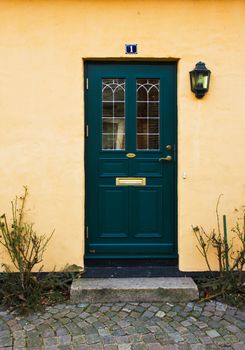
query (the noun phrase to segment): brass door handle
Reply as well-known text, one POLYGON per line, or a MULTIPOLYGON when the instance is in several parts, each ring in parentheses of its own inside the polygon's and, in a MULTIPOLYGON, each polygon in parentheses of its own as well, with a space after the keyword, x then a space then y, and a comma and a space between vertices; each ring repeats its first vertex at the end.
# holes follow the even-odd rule
POLYGON ((168 155, 168 156, 161 158, 159 158, 159 161, 172 161, 173 160, 172 156, 168 155))

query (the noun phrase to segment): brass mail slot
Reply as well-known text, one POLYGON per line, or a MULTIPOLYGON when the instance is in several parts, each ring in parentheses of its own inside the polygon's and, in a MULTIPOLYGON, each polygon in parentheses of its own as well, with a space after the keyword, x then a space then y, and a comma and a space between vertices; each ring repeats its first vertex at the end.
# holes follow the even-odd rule
POLYGON ((117 177, 116 180, 116 186, 146 186, 146 179, 145 177, 139 178, 141 177, 117 177))

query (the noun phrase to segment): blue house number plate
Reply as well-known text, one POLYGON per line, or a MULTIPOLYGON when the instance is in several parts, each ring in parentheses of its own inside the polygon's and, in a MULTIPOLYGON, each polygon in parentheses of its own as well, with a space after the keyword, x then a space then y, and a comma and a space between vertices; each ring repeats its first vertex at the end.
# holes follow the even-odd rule
POLYGON ((126 54, 137 54, 137 44, 126 44, 125 46, 126 50, 126 54))

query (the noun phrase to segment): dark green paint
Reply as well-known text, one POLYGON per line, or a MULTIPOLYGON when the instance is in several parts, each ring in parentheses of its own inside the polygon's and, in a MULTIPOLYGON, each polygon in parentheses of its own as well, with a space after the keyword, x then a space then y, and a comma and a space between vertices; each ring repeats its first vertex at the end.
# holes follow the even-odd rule
POLYGON ((176 81, 176 63, 148 63, 88 62, 85 68, 85 75, 89 80, 89 89, 86 93, 86 102, 85 106, 86 122, 89 126, 89 136, 86 141, 86 224, 89 228, 89 238, 86 242, 86 258, 126 258, 149 257, 176 258, 177 254, 177 207, 176 174, 177 170, 176 147, 177 122, 176 81), (161 122, 160 129, 161 135, 159 151, 136 151, 136 78, 160 78, 160 112, 161 122), (117 150, 111 151, 102 151, 102 115, 102 95, 101 91, 103 78, 126 78, 126 151, 117 150), (115 179, 119 176, 132 177, 143 176, 147 177, 147 187, 124 187, 115 185, 115 179), (159 162, 159 158, 171 154, 174 158, 174 162, 159 162), (164 148, 169 144, 175 144, 175 151, 168 151, 164 148), (126 154, 130 152, 136 153, 136 158, 130 159, 126 158, 126 154))

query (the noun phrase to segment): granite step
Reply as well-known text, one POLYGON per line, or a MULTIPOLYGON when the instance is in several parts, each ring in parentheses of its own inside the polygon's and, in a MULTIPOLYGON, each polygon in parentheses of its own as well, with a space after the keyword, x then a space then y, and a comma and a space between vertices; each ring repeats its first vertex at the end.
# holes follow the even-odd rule
POLYGON ((71 302, 75 303, 86 302, 84 303, 125 302, 186 302, 196 300, 199 298, 198 288, 192 278, 188 277, 156 277, 152 278, 82 278, 74 280, 71 286, 70 294, 71 302))

